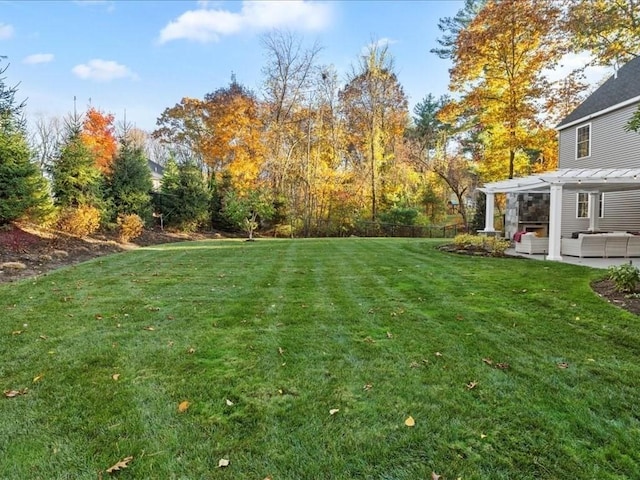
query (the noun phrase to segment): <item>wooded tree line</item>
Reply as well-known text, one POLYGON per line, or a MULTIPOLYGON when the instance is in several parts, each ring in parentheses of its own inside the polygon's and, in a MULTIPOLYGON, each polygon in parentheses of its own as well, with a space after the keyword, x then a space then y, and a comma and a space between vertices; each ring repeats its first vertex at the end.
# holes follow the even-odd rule
MULTIPOLYGON (((596 65, 621 65, 640 52, 640 0, 468 0, 454 17, 439 19, 440 36, 434 54, 451 61, 450 94, 437 98, 428 92, 411 113, 388 45, 374 41, 343 76, 330 65, 320 64, 320 45, 305 46, 303 39, 286 32, 274 32, 263 37, 263 84, 259 93, 252 92, 233 76, 229 84, 199 98, 184 98, 160 114, 154 132, 142 132, 124 123, 116 130, 113 116, 90 107, 84 115, 71 114, 67 119, 38 119, 27 132, 15 90, 0 80, 0 112, 3 120, 0 144, 0 224, 30 213, 56 212, 57 218, 96 217, 99 225, 115 224, 125 215, 136 215, 149 224, 155 210, 169 226, 182 229, 211 228, 218 229, 245 228, 250 235, 261 223, 290 236, 357 234, 362 222, 440 223, 454 205, 465 225, 469 222, 476 184, 555 168, 557 164, 556 132, 553 127, 583 100, 587 87, 582 68, 553 79, 566 54, 588 52, 596 65), (147 159, 163 164, 165 172, 161 190, 152 194, 147 159), (32 187, 33 195, 12 195, 12 191, 32 187), (48 182, 52 195, 42 193, 48 182), (50 198, 55 208, 44 208, 50 198)), ((628 126, 637 130, 640 114, 628 126)))

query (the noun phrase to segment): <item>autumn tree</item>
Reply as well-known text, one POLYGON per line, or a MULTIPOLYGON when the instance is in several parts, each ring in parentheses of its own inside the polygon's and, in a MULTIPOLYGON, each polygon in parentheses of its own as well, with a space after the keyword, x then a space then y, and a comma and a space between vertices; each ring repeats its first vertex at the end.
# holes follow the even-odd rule
POLYGON ((485 144, 484 175, 486 179, 513 177, 516 172, 520 173, 528 168, 529 161, 523 149, 539 148, 543 140, 548 141, 545 131, 549 128, 542 123, 540 116, 544 100, 549 94, 549 83, 544 74, 544 70, 553 68, 566 50, 563 36, 559 28, 560 9, 555 3, 544 0, 489 0, 467 25, 458 32, 452 54, 454 65, 451 71, 450 88, 460 94, 460 100, 449 108, 449 120, 453 119, 463 111, 473 111, 477 123, 483 126, 483 140, 485 144))
POLYGON ((203 100, 185 97, 173 107, 165 109, 156 122, 158 128, 152 132, 152 137, 162 145, 166 147, 172 156, 180 161, 194 161, 201 167, 208 163, 213 164, 214 160, 206 157, 204 142, 207 136, 206 127, 204 123, 203 100))
POLYGON ((475 186, 477 178, 473 155, 466 155, 464 140, 457 135, 461 132, 455 130, 454 126, 443 122, 440 118, 440 112, 449 105, 450 100, 445 95, 436 100, 434 96, 429 93, 414 109, 413 124, 406 134, 407 141, 415 145, 410 157, 416 166, 424 168, 436 175, 446 186, 448 191, 452 192, 457 199, 458 211, 466 228, 468 226, 467 199, 475 186))
POLYGON ((91 106, 87 111, 84 117, 80 138, 92 154, 97 168, 104 174, 108 174, 117 150, 117 142, 115 136, 114 115, 105 113, 98 110, 91 106))
POLYGON ((206 160, 213 174, 220 175, 224 172, 228 173, 235 188, 242 190, 255 188, 262 172, 262 165, 264 161, 264 149, 261 136, 263 128, 258 102, 254 94, 241 85, 233 78, 231 84, 226 88, 221 88, 210 94, 206 95, 202 106, 204 124, 207 134, 203 141, 203 147, 206 160))
POLYGON ((372 220, 376 220, 380 189, 383 183, 383 172, 393 165, 395 142, 401 139, 408 120, 408 101, 394 71, 394 62, 387 45, 381 45, 377 42, 373 42, 349 75, 347 83, 340 93, 343 114, 345 118, 350 155, 355 167, 368 177, 368 193, 370 197, 370 212, 372 220))
POLYGON ((149 221, 152 213, 151 200, 152 181, 147 159, 144 153, 142 145, 135 138, 135 131, 129 125, 124 125, 119 140, 119 148, 111 167, 111 172, 109 176, 109 189, 110 199, 113 204, 114 216, 130 214, 136 214, 144 221, 149 221))
POLYGON ((568 6, 566 18, 566 28, 571 33, 575 52, 586 51, 592 53, 593 63, 598 65, 619 67, 634 57, 640 55, 640 0, 568 0, 568 6))
POLYGON ((0 68, 0 225, 28 216, 37 219, 41 219, 51 211, 51 204, 47 184, 37 166, 30 161, 31 153, 27 143, 24 119, 22 113, 25 104, 17 102, 15 98, 17 87, 8 87, 3 76, 9 65, 0 68))
POLYGON ((262 70, 263 76, 263 93, 265 124, 264 139, 266 148, 264 172, 274 197, 283 208, 279 216, 292 218, 298 209, 301 188, 304 188, 304 174, 301 170, 307 157, 310 136, 311 106, 314 93, 314 78, 318 72, 316 62, 321 48, 317 43, 305 49, 302 38, 289 32, 275 31, 262 37, 262 44, 267 62, 262 70))

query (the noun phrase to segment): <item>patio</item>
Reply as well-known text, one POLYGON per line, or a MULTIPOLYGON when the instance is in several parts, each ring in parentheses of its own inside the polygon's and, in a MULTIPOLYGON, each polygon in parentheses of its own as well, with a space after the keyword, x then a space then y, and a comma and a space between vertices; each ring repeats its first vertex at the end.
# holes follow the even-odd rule
MULTIPOLYGON (((606 269, 612 266, 616 266, 631 263, 637 266, 640 266, 640 258, 581 258, 564 255, 560 261, 565 263, 601 269, 606 269)), ((510 256, 516 256, 535 260, 550 261, 559 261, 557 260, 548 260, 546 254, 529 254, 516 252, 514 248, 508 248, 505 253, 510 256)))

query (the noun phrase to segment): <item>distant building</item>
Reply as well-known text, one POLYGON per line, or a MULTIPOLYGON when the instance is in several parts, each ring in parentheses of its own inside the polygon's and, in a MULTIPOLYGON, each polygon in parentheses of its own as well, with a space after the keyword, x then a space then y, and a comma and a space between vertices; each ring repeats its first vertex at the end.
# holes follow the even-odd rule
POLYGON ((164 172, 164 167, 154 161, 148 160, 148 166, 151 172, 151 175, 153 187, 152 187, 154 191, 158 191, 161 185, 164 172))

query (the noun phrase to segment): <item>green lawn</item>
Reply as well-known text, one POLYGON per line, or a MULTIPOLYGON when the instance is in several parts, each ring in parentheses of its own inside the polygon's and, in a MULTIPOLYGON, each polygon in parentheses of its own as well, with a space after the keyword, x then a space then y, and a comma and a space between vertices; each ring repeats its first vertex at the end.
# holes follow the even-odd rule
POLYGON ((35 279, 0 286, 0 390, 16 394, 11 398, 0 395, 0 479, 93 479, 110 477, 148 479, 428 479, 434 471, 445 479, 639 479, 640 475, 640 319, 610 305, 592 293, 588 283, 605 272, 551 262, 458 256, 437 251, 435 242, 418 239, 349 239, 210 241, 156 246, 98 259, 35 279), (110 475, 106 469, 132 455, 127 468, 110 475), (221 458, 230 461, 227 467, 217 467, 221 458), (188 408, 180 413, 178 406, 186 400, 188 408), (410 415, 416 426, 404 425, 410 415))

